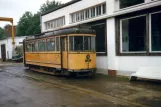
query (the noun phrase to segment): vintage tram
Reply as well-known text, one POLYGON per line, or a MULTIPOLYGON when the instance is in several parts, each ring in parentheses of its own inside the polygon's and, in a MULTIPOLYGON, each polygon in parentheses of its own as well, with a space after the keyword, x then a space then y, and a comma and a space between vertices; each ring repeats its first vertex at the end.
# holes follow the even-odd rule
POLYGON ((63 29, 50 32, 39 35, 40 36, 35 36, 32 38, 25 39, 23 42, 24 50, 24 65, 34 71, 55 75, 69 75, 73 74, 80 75, 88 75, 93 76, 95 75, 96 67, 96 58, 95 39, 96 35, 94 30, 85 28, 65 28, 67 29, 63 29))

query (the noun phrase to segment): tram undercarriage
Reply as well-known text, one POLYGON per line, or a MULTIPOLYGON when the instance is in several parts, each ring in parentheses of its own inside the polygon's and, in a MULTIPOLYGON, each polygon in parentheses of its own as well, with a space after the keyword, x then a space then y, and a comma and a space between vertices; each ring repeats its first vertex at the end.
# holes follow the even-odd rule
POLYGON ((48 74, 56 76, 61 76, 76 77, 83 77, 87 76, 90 77, 94 77, 96 73, 96 69, 81 70, 74 70, 60 69, 48 67, 44 67, 35 65, 28 65, 28 66, 30 70, 46 74, 48 74))

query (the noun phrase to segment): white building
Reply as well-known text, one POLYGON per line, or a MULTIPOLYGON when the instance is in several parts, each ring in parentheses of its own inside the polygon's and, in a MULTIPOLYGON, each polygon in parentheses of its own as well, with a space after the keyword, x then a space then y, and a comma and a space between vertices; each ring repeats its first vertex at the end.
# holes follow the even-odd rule
MULTIPOLYGON (((8 37, 8 38, 1 40, 0 41, 0 59, 4 60, 8 60, 12 59, 12 52, 13 48, 12 41, 12 37, 8 37)), ((20 45, 22 45, 23 41, 26 37, 24 36, 20 36, 22 37, 17 37, 13 38, 15 39, 15 46, 20 45)))
POLYGON ((151 67, 157 66, 161 66, 161 6, 161 0, 74 0, 60 7, 45 13, 41 14, 41 31, 46 32, 57 29, 63 28, 69 26, 74 26, 79 24, 83 25, 84 24, 89 25, 96 30, 97 34, 96 40, 97 48, 97 67, 101 72, 105 71, 112 75, 128 75, 137 71, 140 67, 153 66, 151 67))

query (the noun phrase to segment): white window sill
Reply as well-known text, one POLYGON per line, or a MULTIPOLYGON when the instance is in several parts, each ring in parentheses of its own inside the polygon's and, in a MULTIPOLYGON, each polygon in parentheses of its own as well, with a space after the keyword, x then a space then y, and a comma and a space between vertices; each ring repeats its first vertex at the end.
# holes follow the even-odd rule
POLYGON ((137 9, 137 7, 142 7, 141 9, 144 8, 142 9, 146 8, 145 9, 149 7, 154 7, 156 5, 160 5, 161 0, 154 0, 156 1, 146 2, 148 3, 143 3, 132 6, 131 6, 117 10, 114 11, 114 13, 117 13, 129 10, 133 9, 134 12, 134 8, 137 9), (143 7, 143 6, 144 6, 145 7, 143 7))
POLYGON ((72 24, 85 21, 94 19, 107 15, 105 14, 101 14, 103 15, 99 15, 94 17, 87 18, 83 20, 80 20, 75 22, 71 22, 68 24, 72 24))
POLYGON ((136 53, 146 53, 146 51, 140 51, 138 52, 119 52, 122 54, 128 54, 133 53, 131 54, 136 53))
POLYGON ((151 51, 148 53, 161 53, 161 51, 151 51))

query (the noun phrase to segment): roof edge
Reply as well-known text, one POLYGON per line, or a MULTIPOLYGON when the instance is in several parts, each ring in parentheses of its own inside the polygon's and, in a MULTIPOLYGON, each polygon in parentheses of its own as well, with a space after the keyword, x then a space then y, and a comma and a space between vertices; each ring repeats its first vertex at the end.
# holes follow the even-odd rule
POLYGON ((43 13, 41 13, 41 16, 43 16, 50 13, 65 7, 73 4, 77 2, 81 1, 83 0, 73 0, 71 1, 70 1, 57 7, 57 8, 52 9, 43 13))

